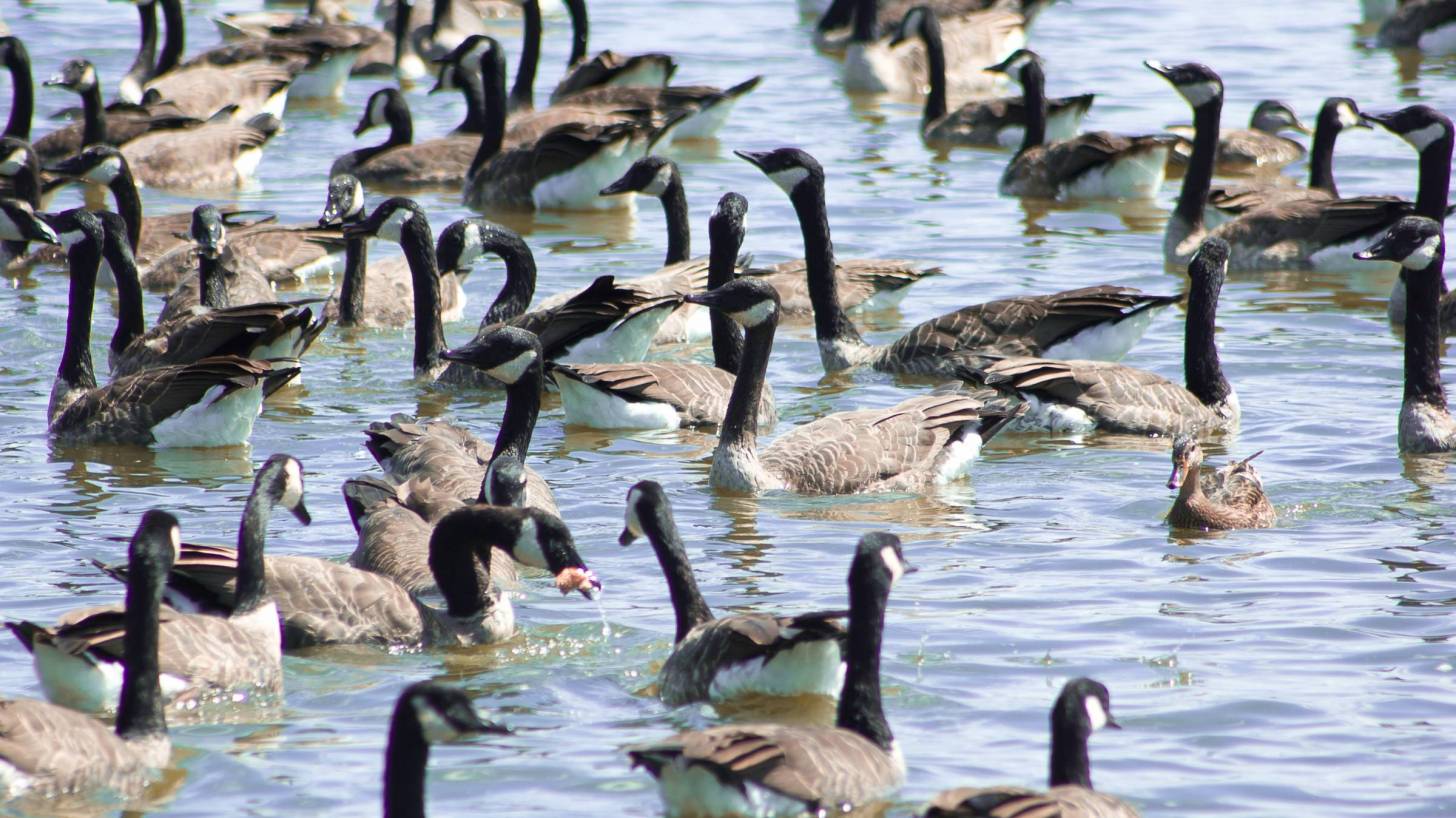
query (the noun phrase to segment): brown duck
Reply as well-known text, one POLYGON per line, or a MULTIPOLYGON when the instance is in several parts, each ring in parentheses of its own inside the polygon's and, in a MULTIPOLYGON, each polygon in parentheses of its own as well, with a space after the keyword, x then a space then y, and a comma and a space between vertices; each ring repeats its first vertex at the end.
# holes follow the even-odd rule
POLYGON ((1260 477, 1251 462, 1262 451, 1207 474, 1199 474, 1203 456, 1200 444, 1191 435, 1180 435, 1175 440, 1172 452, 1173 470, 1168 482, 1169 489, 1180 489, 1167 518, 1168 523, 1177 528, 1216 530, 1271 527, 1275 521, 1275 511, 1264 491, 1260 477))

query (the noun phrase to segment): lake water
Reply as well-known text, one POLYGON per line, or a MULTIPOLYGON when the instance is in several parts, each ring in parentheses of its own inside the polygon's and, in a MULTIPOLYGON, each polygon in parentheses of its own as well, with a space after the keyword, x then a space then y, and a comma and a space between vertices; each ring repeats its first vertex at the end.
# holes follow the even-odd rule
MULTIPOLYGON (((1084 674, 1107 683, 1122 730, 1092 740, 1097 787, 1129 798, 1148 816, 1429 815, 1456 812, 1453 582, 1450 460, 1397 454, 1394 423, 1401 396, 1401 340, 1383 318, 1390 280, 1379 275, 1235 275, 1224 290, 1218 319, 1223 360, 1245 410, 1241 434, 1207 448, 1212 459, 1267 450, 1257 463, 1281 517, 1276 529, 1205 536, 1169 535, 1168 453, 1162 444, 1006 434, 986 454, 970 482, 928 497, 731 498, 706 485, 712 437, 696 433, 617 435, 564 428, 553 397, 538 424, 531 461, 551 483, 583 555, 607 586, 602 610, 531 580, 517 594, 522 634, 503 646, 401 655, 353 649, 287 657, 287 706, 265 723, 177 726, 175 765, 151 810, 165 815, 376 815, 387 715, 404 683, 434 676, 461 686, 516 734, 434 752, 428 806, 435 815, 660 815, 650 778, 628 768, 621 746, 717 719, 705 707, 668 708, 644 693, 670 644, 673 618, 651 549, 616 545, 627 487, 647 477, 667 486, 709 602, 721 610, 802 610, 843 605, 848 557, 863 531, 891 529, 920 569, 894 589, 883 650, 886 709, 909 765, 909 782, 890 814, 907 815, 939 788, 969 784, 1045 785, 1048 708, 1063 681, 1084 674)), ((674 52, 681 82, 733 83, 760 72, 765 82, 740 104, 718 143, 674 152, 686 179, 697 251, 706 252, 706 217, 721 192, 737 189, 752 202, 746 250, 765 262, 802 255, 798 229, 785 195, 730 151, 800 144, 827 167, 831 219, 840 256, 906 256, 946 267, 873 327, 878 338, 969 302, 1111 281, 1167 293, 1186 284, 1161 263, 1161 230, 1177 188, 1169 181, 1156 203, 1041 210, 995 194, 1007 153, 964 150, 940 157, 920 144, 917 106, 848 98, 834 62, 811 49, 811 25, 787 0, 601 0, 593 7, 593 47, 674 52)), ((0 308, 0 489, 14 505, 0 519, 0 616, 49 622, 73 606, 119 600, 122 592, 87 562, 119 559, 140 511, 156 506, 177 512, 189 539, 231 542, 255 464, 281 450, 304 461, 315 524, 306 529, 283 516, 269 529, 272 552, 345 557, 355 541, 338 489, 344 477, 378 471, 360 444, 364 425, 398 411, 454 418, 492 437, 502 402, 414 383, 408 332, 326 333, 307 357, 305 384, 266 406, 248 449, 170 451, 52 446, 44 416, 66 316, 65 273, 41 269, 7 283, 0 308)), ((1086 127, 1143 133, 1190 117, 1183 101, 1140 61, 1207 61, 1226 79, 1226 120, 1242 122, 1259 98, 1286 99, 1310 123, 1323 97, 1348 95, 1372 112, 1420 101, 1456 111, 1456 63, 1405 61, 1361 46, 1356 1, 1203 3, 1076 0, 1045 11, 1030 38, 1047 60, 1051 93, 1099 93, 1086 127)), ((341 105, 292 109, 240 203, 271 208, 286 222, 316 219, 331 158, 380 137, 349 134, 377 80, 354 80, 341 105)), ((608 274, 655 270, 666 244, 659 208, 646 200, 634 217, 543 214, 527 222, 544 295, 608 274)), ((80 52, 96 61, 109 90, 133 57, 135 20, 130 4, 59 0, 4 5, 6 21, 28 44, 39 80, 80 52)), ((809 327, 782 330, 770 369, 786 428, 838 409, 890 404, 918 390, 867 372, 824 381, 809 327)), ((1415 193, 1415 153, 1385 131, 1342 135, 1337 164, 1342 193, 1415 193)), ((1181 312, 1161 315, 1126 361, 1181 381, 1181 312)), ((444 133, 459 119, 459 100, 409 91, 420 136, 444 133)), ((469 315, 446 334, 465 339, 499 285, 501 266, 484 263, 468 281, 469 315)), ((0 691, 37 696, 28 655, 14 642, 0 648, 0 691)), ((542 86, 554 82, 566 50, 566 22, 548 18, 542 86)), ((208 17, 248 2, 189 2, 192 44, 215 41, 208 17)), ((455 195, 422 196, 436 230, 466 213, 455 195)), ((196 201, 148 191, 151 212, 183 209, 196 201)), ((40 89, 40 113, 74 103, 69 93, 40 89)), ((95 342, 110 335, 112 312, 97 308, 95 342)))

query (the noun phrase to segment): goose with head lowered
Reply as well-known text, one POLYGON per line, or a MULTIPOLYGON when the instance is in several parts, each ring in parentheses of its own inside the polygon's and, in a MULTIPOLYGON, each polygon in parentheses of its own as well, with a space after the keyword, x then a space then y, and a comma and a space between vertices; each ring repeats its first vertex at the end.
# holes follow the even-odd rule
POLYGON ((1092 789, 1087 743, 1093 732, 1105 728, 1122 728, 1112 717, 1109 691, 1100 682, 1084 677, 1071 680, 1064 685, 1051 711, 1051 758, 1048 790, 1038 791, 1018 787, 960 788, 943 791, 934 797, 923 814, 924 818, 1009 818, 1013 816, 1041 816, 1045 818, 1137 818, 1139 813, 1132 805, 1114 796, 1092 789))
MULTIPOLYGON (((114 727, 77 711, 43 701, 31 699, 0 699, 0 762, 7 774, 0 778, 0 797, 8 799, 28 793, 41 797, 104 789, 126 796, 140 795, 159 769, 167 765, 171 752, 166 724, 157 654, 164 581, 181 538, 176 518, 164 511, 145 511, 128 548, 130 575, 123 612, 98 615, 93 627, 104 629, 124 626, 126 634, 122 648, 120 701, 114 727)), ((90 631, 84 621, 76 623, 66 642, 83 645, 90 631)))
POLYGON ((337 158, 329 170, 331 178, 348 173, 368 184, 397 189, 421 187, 455 188, 462 185, 480 141, 472 135, 451 135, 421 142, 413 142, 413 121, 404 95, 394 88, 385 88, 374 92, 366 103, 365 110, 353 132, 356 137, 375 127, 383 125, 389 128, 389 137, 381 144, 352 151, 337 158))
POLYGON ((909 570, 898 538, 885 532, 872 532, 859 539, 849 571, 849 622, 845 650, 846 666, 834 727, 734 724, 681 733, 669 739, 627 748, 632 764, 644 768, 656 781, 669 816, 792 816, 845 812, 889 798, 904 783, 905 763, 885 717, 881 697, 880 658, 886 609, 892 585, 909 570))
POLYGON ((618 542, 625 546, 640 538, 648 538, 666 577, 676 619, 674 646, 658 677, 659 696, 670 706, 702 701, 721 701, 743 696, 838 695, 844 669, 841 648, 846 633, 840 623, 845 611, 818 612, 795 616, 751 613, 714 617, 699 591, 666 494, 660 484, 647 480, 636 483, 628 492, 625 525, 618 542))
POLYGON ((834 252, 827 216, 824 170, 811 155, 795 147, 763 152, 737 151, 738 155, 756 166, 791 198, 803 235, 806 271, 821 361, 827 373, 863 366, 886 372, 952 375, 970 356, 1018 354, 1120 359, 1143 334, 1156 311, 1177 301, 1178 297, 1150 295, 1134 288, 1102 285, 1044 295, 1009 298, 974 305, 925 321, 888 346, 872 346, 865 342, 841 306, 834 252))
MULTIPOLYGON (((849 22, 852 28, 844 53, 843 82, 845 90, 917 98, 929 83, 929 61, 924 44, 917 39, 897 40, 893 24, 903 18, 904 11, 882 30, 878 23, 877 0, 852 0, 844 5, 852 12, 852 20, 846 20, 833 8, 821 19, 816 37, 822 44, 831 41, 828 31, 831 21, 849 22)), ((1027 19, 1018 0, 999 0, 985 8, 939 14, 947 85, 950 93, 967 97, 985 96, 994 91, 1000 79, 982 67, 999 62, 1025 44, 1027 19)))
POLYGON ((1185 333, 1184 360, 1186 388, 1153 373, 1113 362, 1012 357, 997 361, 972 378, 1020 396, 1030 407, 1020 425, 1078 434, 1096 429, 1127 434, 1146 435, 1205 434, 1236 428, 1240 417, 1239 401, 1221 369, 1215 337, 1215 317, 1218 297, 1226 276, 1229 249, 1221 239, 1208 238, 1189 265, 1190 285, 1185 333))
POLYGON ((71 273, 66 339, 48 410, 50 434, 67 443, 119 443, 170 447, 228 446, 246 443, 261 407, 266 381, 284 382, 299 371, 295 362, 265 362, 232 355, 207 357, 190 363, 161 366, 116 379, 105 386, 97 386, 89 346, 95 288, 106 232, 94 215, 79 208, 49 217, 57 232, 71 245, 68 254, 71 273))
MULTIPOLYGON (((301 463, 289 455, 274 455, 259 468, 245 508, 238 538, 239 567, 231 606, 220 610, 190 613, 169 609, 162 614, 156 658, 171 710, 181 713, 251 701, 281 702, 283 687, 278 610, 269 595, 264 568, 264 542, 269 514, 276 505, 285 508, 306 525, 311 519, 303 501, 304 487, 301 463)), ((121 610, 87 608, 63 616, 59 628, 46 628, 25 622, 7 624, 34 658, 35 669, 48 698, 59 704, 90 712, 112 711, 117 705, 123 672, 121 664, 128 626, 118 621, 102 630, 97 617, 119 619, 121 610), (78 630, 87 635, 81 647, 74 643, 78 630)), ((128 582, 130 568, 101 566, 111 575, 128 582)))
POLYGON ((1062 141, 1047 140, 1048 104, 1045 94, 1045 77, 1040 56, 1026 49, 1019 49, 1004 61, 987 69, 1015 77, 1023 88, 1026 121, 1022 142, 1003 174, 998 187, 1002 194, 1045 199, 1106 199, 1153 198, 1164 181, 1167 158, 1174 138, 1163 134, 1128 136, 1102 131, 1081 133, 1062 141))
POLYGON ((1423 216, 1411 216, 1402 219, 1375 243, 1355 254, 1359 260, 1396 262, 1405 276, 1408 301, 1404 345, 1404 391, 1398 426, 1398 443, 1401 451, 1418 454, 1456 451, 1456 421, 1450 415, 1440 373, 1440 349, 1442 338, 1439 321, 1439 303, 1444 257, 1444 234, 1440 223, 1423 216))
MULTIPOLYGON (((714 365, 676 361, 650 361, 615 364, 554 364, 550 373, 558 386, 567 423, 598 428, 673 428, 722 424, 742 357, 743 337, 729 317, 711 314, 714 365)), ((734 263, 744 237, 747 200, 734 192, 723 195, 709 223, 711 250, 707 286, 710 290, 734 280, 734 263)), ((777 414, 771 389, 766 383, 755 410, 754 424, 765 431, 776 422, 777 414)))
MULTIPOLYGON (((939 20, 933 5, 916 5, 905 13, 892 45, 917 37, 924 43, 928 68, 929 91, 926 95, 921 122, 921 136, 928 145, 943 148, 958 146, 1014 146, 1022 141, 1028 120, 1033 116, 1027 97, 1010 97, 972 100, 953 110, 949 110, 945 52, 939 20)), ((1080 129, 1080 124, 1096 98, 1092 93, 1072 97, 1046 99, 1045 140, 1054 143, 1074 138, 1080 129)))
MULTIPOLYGON (((1307 134, 1312 133, 1288 104, 1277 100, 1263 100, 1257 104, 1251 115, 1248 129, 1220 129, 1214 173, 1225 176, 1263 173, 1305 158, 1306 150, 1301 143, 1281 135, 1285 129, 1307 134)), ((1185 138, 1174 145, 1169 157, 1171 166, 1187 166, 1191 151, 1191 129, 1186 126, 1173 126, 1169 131, 1185 138)))
POLYGON ((1191 435, 1181 434, 1175 438, 1172 452, 1173 470, 1168 481, 1168 488, 1179 492, 1166 518, 1168 523, 1175 528, 1206 530, 1224 530, 1246 528, 1267 528, 1274 524, 1276 513, 1263 489, 1262 480, 1252 462, 1262 451, 1207 474, 1201 474, 1203 452, 1197 438, 1191 435))
MULTIPOLYGON (((602 585, 579 558, 569 531, 559 518, 536 509, 473 505, 453 510, 435 523, 429 537, 429 565, 446 606, 440 609, 424 602, 390 577, 320 558, 297 556, 269 556, 265 563, 267 584, 282 619, 284 648, 331 644, 364 644, 395 648, 408 648, 490 644, 506 640, 516 632, 510 596, 497 587, 488 571, 491 549, 501 550, 523 565, 549 571, 562 594, 575 591, 594 599, 602 585)), ((169 592, 206 610, 231 605, 239 555, 232 548, 184 545, 169 578, 169 592)))
POLYGON ((383 781, 383 815, 387 818, 425 818, 425 777, 431 745, 484 734, 510 734, 510 729, 481 719, 467 695, 455 688, 431 680, 410 684, 399 695, 391 719, 385 754, 383 781))
POLYGON ((944 389, 903 401, 893 407, 833 413, 784 433, 762 452, 758 451, 755 419, 779 316, 778 299, 773 287, 749 277, 688 298, 725 314, 745 328, 745 347, 712 460, 709 480, 714 487, 745 493, 784 490, 807 494, 847 494, 865 492, 921 490, 929 486, 963 478, 982 447, 1014 417, 1016 410, 993 404, 959 390, 944 389))

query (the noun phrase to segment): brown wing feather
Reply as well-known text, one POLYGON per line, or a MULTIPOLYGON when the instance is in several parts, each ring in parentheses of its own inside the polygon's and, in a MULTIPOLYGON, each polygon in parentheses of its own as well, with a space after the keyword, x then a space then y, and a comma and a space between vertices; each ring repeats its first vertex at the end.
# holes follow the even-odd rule
POLYGON ((1204 405, 1185 388, 1151 372, 1108 362, 1094 361, 1056 361, 1032 358, 1012 358, 995 363, 987 369, 987 384, 1001 384, 1083 410, 1105 430, 1133 434, 1166 434, 1176 432, 1194 432, 1224 426, 1229 420, 1204 405))

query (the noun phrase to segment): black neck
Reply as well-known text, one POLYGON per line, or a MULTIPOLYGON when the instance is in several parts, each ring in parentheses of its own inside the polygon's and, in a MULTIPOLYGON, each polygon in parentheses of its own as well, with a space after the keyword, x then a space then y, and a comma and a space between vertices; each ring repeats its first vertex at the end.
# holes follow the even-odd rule
POLYGON ((589 19, 584 0, 566 0, 566 4, 570 16, 572 28, 572 46, 567 65, 570 68, 585 59, 587 54, 589 37, 589 19))
POLYGON ((14 196, 25 201, 31 205, 33 210, 38 211, 42 209, 40 200, 41 192, 40 169, 36 154, 26 146, 25 149, 26 161, 11 178, 14 196))
POLYGON ((540 398, 543 388, 543 372, 541 356, 537 355, 518 380, 506 386, 506 403, 491 458, 492 462, 510 453, 523 463, 530 445, 540 408, 540 398))
POLYGON ((769 318, 758 325, 746 330, 743 354, 720 431, 719 446, 740 445, 752 450, 756 450, 757 414, 778 319, 777 310, 769 318))
POLYGON ((185 23, 180 0, 157 0, 162 4, 164 21, 166 29, 162 51, 158 59, 153 76, 159 76, 175 68, 180 61, 185 48, 185 23))
POLYGON ((1420 153, 1419 182, 1415 211, 1417 215, 1425 216, 1441 223, 1445 220, 1450 181, 1450 169, 1453 145, 1452 135, 1448 133, 1425 147, 1420 153))
POLYGON ((477 65, 466 67, 463 60, 454 67, 455 80, 466 104, 466 115, 455 131, 462 134, 483 134, 485 130, 485 118, 483 90, 477 65))
POLYGON ((922 18, 921 33, 925 46, 928 67, 929 89, 923 113, 922 122, 927 123, 943 118, 947 112, 946 66, 941 29, 938 20, 934 15, 926 13, 922 18))
POLYGON ((833 340, 863 345, 863 340, 842 308, 838 297, 835 258, 828 220, 823 183, 801 182, 790 196, 800 224, 803 239, 811 304, 814 312, 816 335, 821 343, 833 340))
POLYGON ((1309 176, 1308 187, 1313 190, 1324 190, 1332 196, 1338 196, 1336 184, 1333 174, 1333 158, 1336 140, 1342 127, 1339 121, 1339 110, 1334 106, 1329 106, 1328 110, 1322 110, 1313 137, 1309 159, 1309 176))
POLYGON ((357 236, 347 239, 345 247, 345 266, 340 295, 340 313, 339 324, 345 326, 356 326, 364 320, 367 258, 367 239, 361 236, 357 236))
POLYGON ((832 31, 852 24, 855 13, 855 5, 859 0, 833 0, 816 24, 816 31, 822 33, 832 31))
POLYGON ((425 776, 429 753, 429 744, 426 740, 417 714, 412 703, 402 698, 394 710, 389 731, 385 759, 383 809, 384 818, 424 818, 425 776))
MULTIPOLYGON (((1082 734, 1076 726, 1058 724, 1054 714, 1053 721, 1049 775, 1049 787, 1068 785, 1092 789, 1087 742, 1087 736, 1082 734)), ((1185 481, 1198 482, 1198 473, 1190 469, 1190 474, 1185 477, 1185 481)))
POLYGON ((533 109, 533 89, 540 56, 542 29, 541 11, 538 0, 525 0, 522 4, 524 20, 524 32, 522 50, 514 83, 510 94, 509 111, 528 111, 533 109))
POLYGON ((83 145, 91 145, 106 144, 108 137, 106 120, 99 83, 93 83, 80 93, 83 105, 83 145))
POLYGON ((489 160, 500 152, 503 144, 507 112, 507 104, 503 61, 497 50, 482 56, 480 68, 483 105, 483 129, 480 143, 469 170, 469 175, 473 177, 486 165, 489 160))
POLYGON ((505 278, 502 287, 482 321, 481 327, 518 317, 526 312, 534 295, 537 279, 537 269, 533 255, 523 240, 518 237, 500 236, 491 249, 501 257, 506 269, 505 278))
POLYGON ((1187 308, 1184 363, 1187 388, 1206 406, 1211 406, 1227 398, 1232 391, 1222 371, 1215 336, 1216 309, 1222 282, 1220 274, 1195 276, 1191 282, 1187 308))
POLYGON ((1198 227, 1204 224, 1204 210, 1211 185, 1217 153, 1221 112, 1223 101, 1220 93, 1194 110, 1194 122, 1195 132, 1193 148, 1175 209, 1175 214, 1191 227, 1198 227))
POLYGON ((409 22, 412 9, 412 4, 404 2, 396 2, 394 17, 391 23, 391 31, 394 37, 393 66, 397 69, 400 65, 406 51, 409 46, 409 22))
POLYGON ((140 43, 138 52, 131 66, 124 76, 136 83, 138 87, 145 84, 150 78, 156 56, 157 36, 157 24, 155 2, 145 2, 137 5, 140 21, 140 43))
POLYGON ((82 239, 68 249, 68 261, 70 270, 69 305, 66 335, 58 375, 61 380, 72 388, 93 388, 97 386, 90 348, 90 333, 96 284, 101 254, 90 240, 82 239))
POLYGON ((851 581, 849 596, 850 612, 847 643, 846 672, 837 711, 836 727, 858 733, 887 752, 894 740, 882 708, 880 682, 880 652, 887 597, 883 589, 851 581))
POLYGON ((1047 113, 1047 102, 1045 94, 1045 79, 1043 70, 1038 61, 1032 59, 1020 71, 1026 119, 1023 140, 1018 151, 1018 155, 1045 142, 1045 136, 1047 113))
POLYGON ((117 211, 125 221, 128 241, 134 254, 138 248, 143 217, 142 202, 132 174, 127 169, 114 178, 109 186, 115 200, 117 211))
POLYGON ((442 29, 451 12, 452 0, 437 0, 432 6, 431 33, 432 37, 438 34, 442 29))
MULTIPOLYGON (((513 541, 501 536, 496 518, 477 513, 475 507, 467 507, 448 514, 437 523, 429 541, 428 563, 451 616, 464 618, 480 615, 488 604, 485 590, 475 566, 478 543, 490 544, 513 541)), ((481 561, 488 575, 490 560, 481 561)), ((481 547, 482 554, 488 549, 481 547)))
POLYGON ((166 734, 166 723, 159 675, 160 671, 158 655, 160 605, 164 586, 163 577, 148 564, 129 573, 124 612, 125 630, 123 645, 124 670, 115 725, 115 733, 124 740, 166 734))
POLYGON ((851 42, 866 44, 873 42, 876 38, 876 34, 878 13, 876 0, 857 0, 854 9, 854 15, 851 42))
POLYGON ((271 481, 272 475, 262 471, 256 480, 244 508, 238 536, 238 565, 233 615, 239 615, 249 613, 269 601, 265 573, 264 552, 267 526, 273 502, 267 495, 265 481, 271 481))
MULTIPOLYGON (((710 310, 710 321, 714 366, 727 372, 736 373, 740 371, 745 345, 743 328, 719 310, 710 310)), ((710 231, 710 250, 707 289, 712 290, 733 280, 735 276, 736 258, 740 245, 736 237, 719 237, 710 231)))
POLYGON ((221 256, 215 256, 200 251, 198 258, 200 281, 200 302, 203 306, 214 309, 230 306, 231 302, 226 283, 226 273, 222 265, 221 256))
POLYGON ((415 343, 414 354, 414 366, 416 373, 422 375, 431 371, 440 361, 440 353, 446 349, 440 309, 440 281, 430 228, 423 213, 418 213, 404 225, 400 243, 411 273, 414 297, 415 343))
POLYGON ((679 174, 674 170, 666 187, 659 198, 664 212, 668 237, 668 247, 663 266, 671 265, 687 261, 691 256, 691 237, 687 203, 684 187, 679 174))
MULTIPOLYGON (((116 282, 118 303, 118 323, 109 348, 113 355, 120 353, 137 337, 145 333, 145 321, 143 307, 143 294, 133 254, 124 234, 107 222, 104 243, 104 256, 111 269, 116 282)), ((97 214, 106 223, 109 217, 118 221, 123 221, 115 214, 97 214)))
POLYGON ((34 93, 33 80, 28 54, 18 39, 13 39, 10 44, 10 51, 8 64, 12 85, 12 107, 4 135, 29 140, 30 136, 34 105, 34 93))
POLYGON ((1440 375, 1440 347, 1442 340, 1439 310, 1444 250, 1434 257, 1425 271, 1404 271, 1407 291, 1407 307, 1404 358, 1405 374, 1404 397, 1407 401, 1414 400, 1445 408, 1446 398, 1440 375))
POLYGON ((697 585, 680 535, 670 512, 665 509, 657 509, 651 518, 642 520, 647 535, 666 578, 676 619, 675 642, 680 642, 695 627, 713 619, 712 613, 703 598, 697 585))

